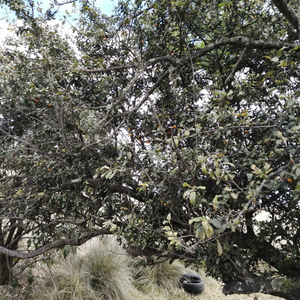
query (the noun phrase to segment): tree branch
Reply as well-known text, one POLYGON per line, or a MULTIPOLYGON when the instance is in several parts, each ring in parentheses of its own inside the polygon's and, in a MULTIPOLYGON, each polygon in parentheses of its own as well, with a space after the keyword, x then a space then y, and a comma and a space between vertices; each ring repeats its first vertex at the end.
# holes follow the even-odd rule
POLYGON ((111 71, 121 71, 125 69, 135 69, 139 67, 135 65, 120 65, 118 66, 111 66, 106 68, 96 69, 79 69, 78 72, 89 73, 105 73, 111 71))
POLYGON ((79 246, 83 244, 90 239, 99 235, 112 234, 112 232, 108 229, 103 229, 99 230, 93 231, 87 233, 83 236, 77 239, 76 238, 70 239, 61 239, 51 243, 45 245, 35 250, 26 253, 14 250, 11 250, 6 248, 2 246, 0 246, 0 253, 10 256, 24 259, 25 258, 32 258, 47 252, 55 248, 61 248, 68 245, 77 246, 79 246))
POLYGON ((259 239, 254 233, 255 232, 243 233, 237 230, 236 235, 236 240, 243 240, 243 249, 251 249, 251 248, 255 242, 256 255, 259 259, 264 261, 279 271, 277 272, 288 277, 300 277, 300 263, 292 260, 284 254, 281 250, 276 248, 268 241, 259 239))
POLYGON ((235 74, 239 64, 240 64, 241 60, 243 59, 246 52, 247 48, 244 48, 237 62, 229 75, 226 79, 224 83, 225 88, 226 87, 231 79, 233 78, 234 74, 235 74))
POLYGON ((299 34, 300 28, 300 26, 299 19, 295 12, 291 7, 287 5, 287 1, 285 0, 272 0, 273 3, 284 16, 288 21, 297 31, 299 34))
MULTIPOLYGON (((299 44, 294 43, 273 41, 259 40, 254 40, 248 37, 240 36, 228 38, 223 38, 204 47, 198 50, 195 54, 190 57, 186 57, 181 59, 177 59, 171 56, 165 56, 149 59, 140 70, 144 71, 148 67, 153 65, 159 62, 168 62, 175 67, 181 66, 190 62, 221 46, 230 45, 234 46, 238 48, 245 48, 270 49, 281 49, 282 47, 293 48, 299 47, 299 44)), ((103 73, 111 71, 121 71, 125 69, 136 69, 140 68, 136 65, 122 65, 118 66, 111 66, 106 68, 96 69, 78 69, 77 72, 92 73, 103 73)), ((136 82, 136 77, 134 77, 132 82, 136 82)), ((133 87, 131 83, 129 83, 129 88, 133 87)), ((139 72, 135 75, 138 77, 139 72)), ((128 88, 125 88, 127 92, 128 88)))
POLYGON ((300 283, 298 279, 275 278, 271 279, 255 280, 255 286, 245 282, 235 282, 227 284, 224 286, 222 291, 225 295, 240 294, 260 293, 269 294, 275 296, 281 297, 288 300, 298 300, 300 291, 300 283))

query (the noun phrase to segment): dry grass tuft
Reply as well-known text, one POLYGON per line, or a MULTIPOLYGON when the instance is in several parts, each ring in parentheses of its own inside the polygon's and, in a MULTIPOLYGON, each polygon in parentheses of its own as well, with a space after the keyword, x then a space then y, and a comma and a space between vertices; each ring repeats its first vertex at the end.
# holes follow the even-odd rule
POLYGON ((48 278, 43 287, 43 292, 34 299, 49 300, 98 300, 102 299, 109 300, 132 300, 133 296, 136 291, 132 283, 131 259, 119 245, 116 240, 108 238, 101 239, 95 239, 87 244, 84 248, 80 248, 76 254, 71 254, 65 259, 58 257, 57 262, 51 269, 49 273, 48 278))

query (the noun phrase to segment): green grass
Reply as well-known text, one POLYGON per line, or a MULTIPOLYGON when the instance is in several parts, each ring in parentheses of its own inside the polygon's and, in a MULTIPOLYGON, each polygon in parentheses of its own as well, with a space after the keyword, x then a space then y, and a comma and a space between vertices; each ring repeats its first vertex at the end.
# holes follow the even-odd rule
MULTIPOLYGON (((104 237, 94 239, 79 248, 75 254, 69 254, 65 260, 62 256, 55 256, 55 263, 44 270, 40 267, 35 270, 35 274, 43 274, 42 280, 35 281, 33 291, 30 299, 37 300, 155 300, 217 300, 249 300, 254 298, 254 295, 234 295, 225 297, 222 293, 222 288, 219 282, 211 278, 206 276, 202 270, 195 270, 203 279, 206 285, 205 291, 200 295, 192 297, 179 288, 178 282, 181 275, 191 270, 185 269, 181 263, 175 261, 172 265, 167 262, 159 264, 147 265, 147 261, 142 258, 138 258, 132 259, 113 237, 104 237)), ((274 300, 279 298, 265 295, 257 294, 259 300, 274 300)))

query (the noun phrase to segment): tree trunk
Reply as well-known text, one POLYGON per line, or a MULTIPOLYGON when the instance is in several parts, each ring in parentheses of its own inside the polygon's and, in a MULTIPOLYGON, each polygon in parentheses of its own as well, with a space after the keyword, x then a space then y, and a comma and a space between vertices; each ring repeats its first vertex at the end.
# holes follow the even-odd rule
POLYGON ((223 287, 223 292, 225 295, 238 294, 262 293, 271 295, 281 297, 288 300, 299 300, 300 288, 300 278, 275 278, 273 279, 264 279, 257 280, 252 284, 245 282, 235 282, 227 284, 223 287))
MULTIPOLYGON (((22 236, 23 230, 22 222, 17 222, 15 218, 4 222, 0 221, 0 247, 8 248, 10 250, 16 250, 20 241, 22 236)), ((9 256, 3 253, 0 253, 0 285, 10 285, 12 282, 12 269, 14 265, 14 260, 13 256, 9 256)))
POLYGON ((0 286, 3 285, 10 285, 11 283, 12 274, 12 269, 13 261, 12 257, 2 254, 0 254, 0 286))

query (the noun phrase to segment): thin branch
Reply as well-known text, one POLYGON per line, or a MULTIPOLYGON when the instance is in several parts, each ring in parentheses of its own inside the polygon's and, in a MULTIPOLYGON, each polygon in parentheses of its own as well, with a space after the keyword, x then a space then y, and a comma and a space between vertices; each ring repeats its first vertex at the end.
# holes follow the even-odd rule
MULTIPOLYGON (((122 101, 125 97, 126 95, 134 85, 138 79, 142 74, 144 72, 144 68, 142 66, 139 70, 133 77, 128 84, 124 89, 121 94, 111 105, 111 109, 107 112, 105 117, 103 118, 99 124, 99 127, 107 121, 111 111, 117 107, 122 101)), ((113 117, 107 122, 109 123, 115 118, 113 117)))
POLYGON ((234 75, 241 61, 244 56, 247 49, 248 48, 244 48, 237 62, 229 75, 226 79, 224 83, 225 87, 227 85, 234 75))
POLYGON ((60 3, 56 1, 55 2, 56 5, 61 6, 74 3, 78 0, 71 0, 69 1, 68 1, 60 3))
POLYGON ((106 68, 96 69, 79 69, 78 72, 89 73, 105 73, 111 71, 121 71, 125 69, 136 69, 139 67, 135 65, 120 65, 118 66, 111 66, 106 68))
POLYGON ((45 245, 35 250, 26 253, 14 250, 11 250, 6 248, 2 246, 0 246, 0 253, 10 256, 24 259, 25 258, 32 258, 47 252, 55 248, 61 248, 67 245, 78 246, 79 246, 83 244, 90 239, 97 236, 101 235, 112 234, 112 232, 108 229, 101 229, 103 230, 92 231, 77 239, 78 238, 65 239, 61 239, 51 243, 45 245))
POLYGON ((138 110, 147 100, 151 94, 155 91, 166 77, 173 72, 176 68, 169 68, 169 69, 165 71, 153 86, 145 92, 145 94, 141 101, 135 105, 135 107, 128 113, 132 114, 138 110))
POLYGON ((246 204, 243 208, 239 213, 237 217, 237 219, 241 219, 243 215, 247 210, 253 201, 255 201, 255 200, 257 196, 260 192, 264 186, 267 180, 265 179, 264 179, 261 184, 257 187, 254 193, 246 204))
MULTIPOLYGON (((192 59, 196 59, 215 49, 221 46, 227 45, 231 45, 239 48, 243 48, 248 47, 246 48, 267 49, 281 49, 282 47, 293 48, 299 47, 299 44, 294 43, 273 41, 259 40, 255 40, 249 37, 240 36, 236 36, 236 37, 227 38, 223 38, 219 40, 204 47, 195 53, 192 57, 192 59)), ((181 64, 188 63, 189 59, 185 58, 180 61, 181 64)))

